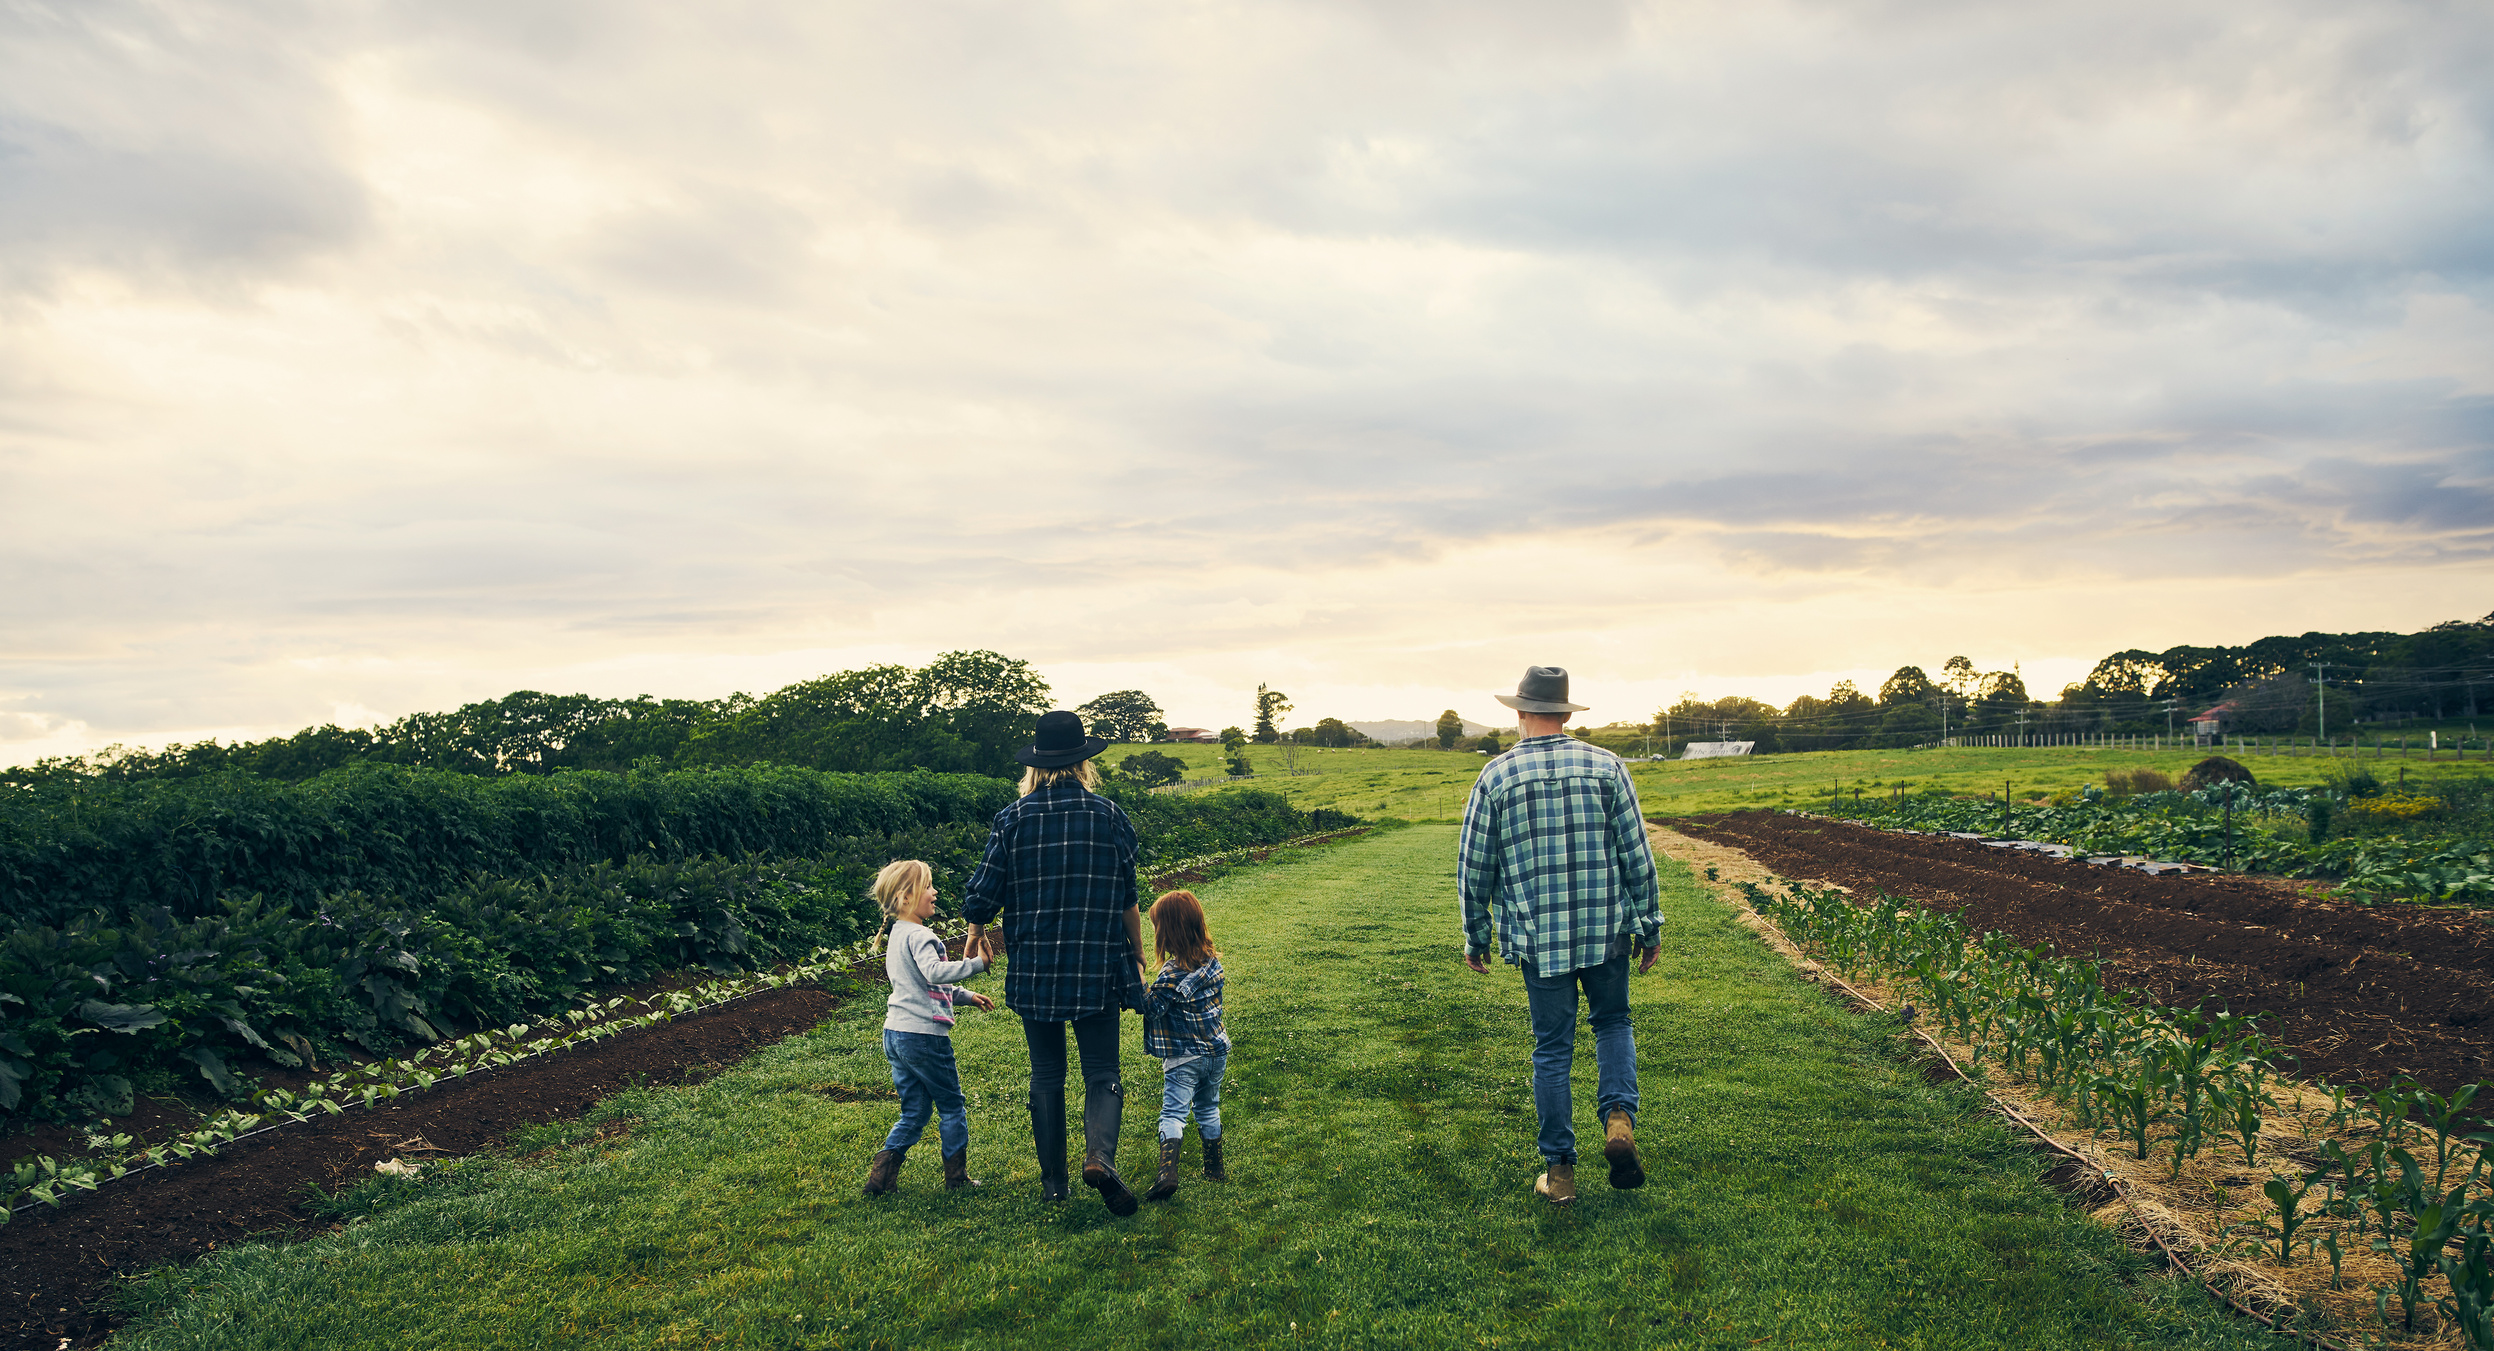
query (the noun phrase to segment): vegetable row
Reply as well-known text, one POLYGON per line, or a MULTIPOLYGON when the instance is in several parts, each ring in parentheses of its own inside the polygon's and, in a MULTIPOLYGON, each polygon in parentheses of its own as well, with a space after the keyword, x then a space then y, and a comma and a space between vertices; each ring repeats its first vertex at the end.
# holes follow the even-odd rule
POLYGON ((2090 854, 2139 856, 2296 877, 2342 879, 2346 890, 2359 896, 2494 905, 2494 845, 2482 827, 2483 808, 2474 784, 2442 785, 2453 797, 2351 796, 2326 789, 2257 791, 2243 784, 2222 783, 2192 792, 2158 792, 2111 798, 2092 788, 2077 798, 2045 804, 2011 803, 1925 793, 1830 805, 1829 814, 1895 828, 1969 833, 2061 843, 2090 854), (2378 817, 2382 830, 2330 838, 2331 822, 2378 817), (2437 803, 2428 810, 2404 811, 2409 803, 2437 803), (2445 808, 2465 797, 2467 810, 2445 808))
POLYGON ((1874 974, 1913 1002, 1907 1010, 1972 1048, 1972 1062, 2031 1082, 2091 1131, 2110 1134, 2137 1158, 2166 1157, 2175 1173, 2204 1150, 2236 1153, 2245 1167, 2271 1167, 2263 1192, 2276 1209, 2257 1235, 2281 1263, 2326 1253, 2336 1289, 2350 1243, 2394 1260, 2398 1279, 2374 1289, 2377 1313, 2411 1331, 2428 1309, 2465 1333, 2471 1348, 2494 1351, 2494 1136, 2476 1104, 2481 1084, 2443 1096, 2404 1080, 2374 1091, 2323 1085, 2331 1104, 2313 1163, 2264 1156, 2263 1125, 2277 1118, 2279 1066, 2290 1059, 2261 1035, 2254 1015, 2167 1008, 2105 983, 2100 965, 1992 933, 1974 934, 1958 919, 1882 894, 1863 904, 1840 891, 1792 885, 1773 890, 1752 882, 1739 884, 1753 910, 1848 979, 1874 974))

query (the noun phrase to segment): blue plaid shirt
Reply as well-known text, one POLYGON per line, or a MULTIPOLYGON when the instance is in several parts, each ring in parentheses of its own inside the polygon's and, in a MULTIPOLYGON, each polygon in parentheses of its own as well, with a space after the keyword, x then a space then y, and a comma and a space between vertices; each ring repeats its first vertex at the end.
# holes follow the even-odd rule
POLYGON ((1466 955, 1487 956, 1495 923, 1502 959, 1549 976, 1602 964, 1618 937, 1633 931, 1640 946, 1655 946, 1661 922, 1658 881, 1637 797, 1625 765, 1616 754, 1560 734, 1525 738, 1483 769, 1467 802, 1459 847, 1459 889, 1466 955))
POLYGON ((982 861, 967 884, 963 914, 971 923, 986 924, 1002 915, 1006 1004, 1028 1021, 1068 1021, 1113 1008, 1142 1008, 1142 982, 1123 916, 1138 903, 1137 836, 1121 807, 1070 782, 1060 781, 1033 791, 995 815, 982 861))
POLYGON ((1144 1015, 1144 1049, 1147 1054, 1165 1059, 1209 1055, 1229 1050, 1222 1014, 1224 975, 1217 957, 1190 971, 1167 961, 1147 991, 1144 1015))

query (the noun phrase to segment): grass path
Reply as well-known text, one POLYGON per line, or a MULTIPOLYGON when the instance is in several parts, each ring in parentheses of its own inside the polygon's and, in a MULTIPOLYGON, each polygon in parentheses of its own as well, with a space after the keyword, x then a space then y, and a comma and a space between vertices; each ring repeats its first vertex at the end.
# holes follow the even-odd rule
MULTIPOLYGON (((1613 1194, 1589 1166, 1583 1201, 1559 1213, 1529 1197, 1535 1157, 1523 993, 1515 973, 1476 977, 1455 961, 1451 828, 1421 826, 1291 856, 1204 889, 1231 974, 1232 1078, 1225 1096, 1233 1176, 1118 1222, 1085 1191, 1061 1208, 1040 1203, 1021 1101, 1025 1059, 1010 1016, 967 1014, 957 1040, 973 1111, 975 1194, 941 1191, 933 1135, 912 1154, 899 1196, 870 1204, 856 1189, 894 1104, 838 1099, 887 1086, 872 997, 704 1086, 627 1093, 598 1121, 543 1134, 534 1157, 470 1161, 444 1175, 350 1194, 363 1219, 313 1242, 229 1252, 139 1286, 122 1347, 1213 1346, 2264 1346, 2265 1341, 2167 1284, 2032 1180, 2037 1165, 1957 1097, 1895 1062, 1880 1024, 1832 1007, 1666 863, 1666 958, 1634 985, 1650 1184, 1613 1194)), ((1129 1025, 1124 1163, 1146 1175, 1159 1075, 1129 1025)), ((1591 1087, 1590 1037, 1581 1038, 1580 1085, 1591 1087)), ((1578 1130, 1594 1135, 1587 1090, 1578 1130)))

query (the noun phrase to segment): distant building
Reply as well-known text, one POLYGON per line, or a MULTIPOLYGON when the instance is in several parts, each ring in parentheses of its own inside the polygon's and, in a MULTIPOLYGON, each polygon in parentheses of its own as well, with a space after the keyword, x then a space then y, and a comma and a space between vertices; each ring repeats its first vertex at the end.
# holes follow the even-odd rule
POLYGON ((1207 729, 1195 727, 1170 727, 1163 739, 1168 742, 1201 743, 1218 744, 1219 738, 1216 733, 1207 729))
POLYGON ((1716 742, 1690 742, 1685 744, 1681 758, 1685 760, 1750 755, 1754 748, 1754 741, 1720 741, 1716 742))
POLYGON ((2214 706, 2205 712, 2188 720, 2187 724, 2197 740, 2202 742, 2222 739, 2225 722, 2237 714, 2237 707, 2233 702, 2227 701, 2214 706))

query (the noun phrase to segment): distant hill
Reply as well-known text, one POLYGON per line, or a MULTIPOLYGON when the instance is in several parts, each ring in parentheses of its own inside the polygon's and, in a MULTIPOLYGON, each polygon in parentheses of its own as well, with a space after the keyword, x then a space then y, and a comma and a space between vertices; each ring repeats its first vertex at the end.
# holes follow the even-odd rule
MULTIPOLYGON (((1374 740, 1386 743, 1436 736, 1436 721, 1432 720, 1403 720, 1352 722, 1348 725, 1374 740)), ((1467 720, 1463 724, 1463 736, 1478 737, 1495 729, 1467 720)))

